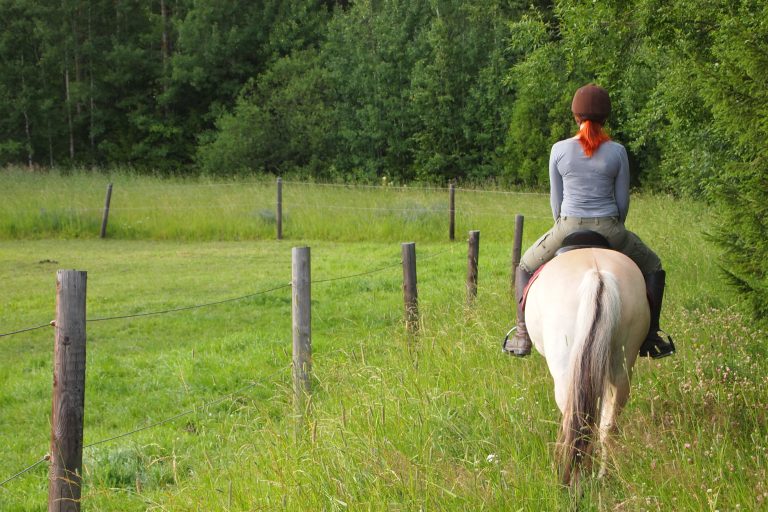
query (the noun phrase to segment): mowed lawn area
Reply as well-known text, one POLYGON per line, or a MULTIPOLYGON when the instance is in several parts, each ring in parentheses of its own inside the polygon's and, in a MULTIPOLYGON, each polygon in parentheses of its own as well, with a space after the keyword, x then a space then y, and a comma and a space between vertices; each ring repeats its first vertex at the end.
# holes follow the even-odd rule
MULTIPOLYGON (((515 214, 525 214, 525 247, 551 225, 548 195, 494 190, 456 190, 456 241, 448 241, 448 191, 442 188, 333 186, 284 181, 283 240, 275 239, 275 181, 263 180, 220 182, 77 173, 68 176, 3 170, 0 182, 0 334, 47 323, 54 318, 56 269, 87 270, 87 351, 83 509, 88 510, 624 510, 758 510, 768 506, 768 347, 765 333, 754 327, 718 270, 718 251, 706 238, 715 218, 707 205, 665 196, 633 195, 628 223, 661 257, 669 277, 662 325, 676 340, 678 355, 659 361, 638 360, 630 401, 622 416, 608 478, 587 480, 578 496, 559 486, 552 452, 559 419, 545 362, 539 354, 520 360, 501 354, 501 341, 514 320, 509 288, 515 214), (313 395, 303 423, 292 406, 291 364, 291 266, 291 247, 310 246, 312 262, 313 395), (401 242, 416 242, 420 322, 419 335, 410 335, 403 326, 401 242), (480 230, 479 295, 472 305, 466 301, 467 231, 480 230), (113 191, 107 239, 99 239, 106 184, 112 182, 113 191)), ((0 438, 5 462, 0 481, 38 461, 49 451, 54 330, 47 327, 0 338, 0 438)), ((47 462, 0 487, 0 511, 47 510, 47 462)))

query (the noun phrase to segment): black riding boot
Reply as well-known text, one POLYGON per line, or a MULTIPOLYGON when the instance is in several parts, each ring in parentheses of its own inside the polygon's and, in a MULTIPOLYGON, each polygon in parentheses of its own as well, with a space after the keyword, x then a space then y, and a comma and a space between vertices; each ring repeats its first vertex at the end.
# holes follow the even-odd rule
POLYGON ((532 344, 527 331, 523 306, 523 293, 532 275, 520 266, 517 266, 515 274, 515 297, 517 308, 517 327, 512 338, 507 337, 504 342, 503 351, 515 356, 522 357, 529 355, 531 352, 532 344))
POLYGON ((666 340, 659 335, 660 328, 659 323, 665 285, 665 270, 661 270, 644 276, 647 290, 650 300, 650 306, 651 318, 649 332, 646 339, 640 347, 639 356, 644 357, 661 358, 675 353, 675 347, 671 337, 667 336, 666 340))

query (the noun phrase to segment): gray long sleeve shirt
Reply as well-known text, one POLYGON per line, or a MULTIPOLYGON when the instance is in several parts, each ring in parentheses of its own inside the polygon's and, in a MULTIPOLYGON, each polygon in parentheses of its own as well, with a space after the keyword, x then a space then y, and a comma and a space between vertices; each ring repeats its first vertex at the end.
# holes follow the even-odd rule
POLYGON ((560 141, 553 145, 550 156, 549 170, 550 180, 550 196, 552 212, 555 219, 561 216, 586 217, 618 217, 623 224, 627 216, 629 205, 629 166, 626 150, 622 145, 613 141, 608 141, 601 144, 590 158, 585 155, 579 142, 575 137, 560 141))

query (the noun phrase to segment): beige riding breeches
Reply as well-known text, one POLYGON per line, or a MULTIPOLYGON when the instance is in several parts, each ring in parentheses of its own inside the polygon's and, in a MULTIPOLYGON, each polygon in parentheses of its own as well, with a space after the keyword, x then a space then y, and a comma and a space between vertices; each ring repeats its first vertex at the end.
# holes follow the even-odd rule
POLYGON ((651 249, 646 246, 636 234, 626 229, 617 217, 582 218, 576 217, 559 217, 552 228, 535 242, 522 256, 521 265, 527 272, 532 273, 555 256, 556 251, 562 246, 563 239, 572 232, 582 230, 592 230, 606 237, 612 249, 618 250, 633 260, 644 274, 650 274, 662 269, 660 258, 651 249))

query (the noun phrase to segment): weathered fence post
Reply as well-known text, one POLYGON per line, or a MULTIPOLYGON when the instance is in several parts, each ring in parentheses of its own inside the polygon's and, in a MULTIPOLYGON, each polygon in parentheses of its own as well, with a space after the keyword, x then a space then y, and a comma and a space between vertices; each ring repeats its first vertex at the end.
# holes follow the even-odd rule
POLYGON ((415 242, 402 243, 403 284, 405 312, 405 321, 407 330, 412 333, 417 333, 419 325, 418 303, 417 282, 415 242))
POLYGON ((51 463, 49 471, 49 489, 48 512, 79 511, 81 494, 86 348, 86 292, 87 272, 71 270, 58 270, 57 276, 55 335, 51 443, 50 447, 51 463))
POLYGON ((105 202, 102 221, 100 233, 100 238, 105 238, 106 236, 107 225, 111 199, 112 189, 113 185, 110 182, 107 187, 105 202))
POLYGON ((311 384, 310 379, 312 362, 311 357, 311 282, 310 247, 293 247, 292 252, 292 325, 293 355, 292 364, 293 382, 296 412, 300 416, 304 415, 306 401, 311 392, 311 384))
POLYGON ((277 181, 277 202, 276 217, 277 235, 277 239, 280 240, 282 239, 282 178, 278 176, 277 181))
POLYGON ((522 250, 522 240, 524 221, 524 216, 518 213, 515 217, 515 221, 514 240, 512 258, 512 265, 510 283, 510 287, 512 296, 515 297, 515 278, 516 270, 520 263, 522 250))
POLYGON ((479 240, 480 242, 480 231, 475 230, 469 232, 468 247, 468 253, 467 276, 466 282, 467 292, 467 303, 471 304, 477 296, 478 276, 479 240))
POLYGON ((454 242, 455 236, 455 187, 453 183, 449 184, 449 240, 454 242))

